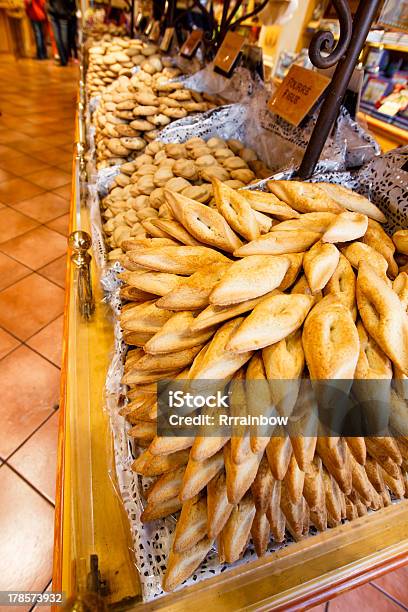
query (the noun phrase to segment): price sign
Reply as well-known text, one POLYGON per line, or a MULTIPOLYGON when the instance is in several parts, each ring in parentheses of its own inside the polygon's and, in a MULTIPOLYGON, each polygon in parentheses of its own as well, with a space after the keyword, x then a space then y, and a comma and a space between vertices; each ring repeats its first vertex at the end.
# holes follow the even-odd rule
POLYGON ((194 56, 203 38, 203 31, 199 29, 192 31, 189 36, 183 44, 181 48, 180 53, 184 58, 190 59, 194 56))
POLYGON ((151 31, 148 37, 149 41, 156 42, 157 42, 160 36, 160 22, 158 21, 154 21, 153 24, 151 31))
POLYGON ((277 90, 275 94, 268 103, 269 109, 280 116, 293 125, 298 126, 324 91, 330 81, 328 77, 311 70, 295 65, 293 65, 277 90))
POLYGON ((240 54, 245 43, 245 38, 239 34, 232 32, 228 32, 223 41, 221 46, 216 55, 214 62, 214 69, 224 75, 229 76, 231 75, 239 55, 240 54))
POLYGON ((173 27, 169 27, 171 28, 166 28, 162 41, 160 45, 160 50, 164 52, 168 52, 170 48, 173 38, 175 32, 175 28, 173 27))

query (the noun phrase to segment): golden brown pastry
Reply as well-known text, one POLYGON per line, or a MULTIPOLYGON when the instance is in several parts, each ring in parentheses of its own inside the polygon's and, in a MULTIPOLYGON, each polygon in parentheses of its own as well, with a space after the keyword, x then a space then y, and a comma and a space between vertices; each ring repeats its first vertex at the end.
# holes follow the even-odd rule
POLYGON ((221 279, 215 286, 212 291, 209 299, 211 304, 222 306, 233 304, 254 298, 270 292, 278 287, 281 283, 289 267, 289 261, 285 256, 263 255, 254 255, 235 262, 226 270, 221 279))
POLYGON ((322 237, 322 242, 329 243, 348 242, 363 237, 367 231, 368 223, 368 217, 360 213, 346 211, 336 216, 336 218, 330 226, 326 230, 322 237))
POLYGON ((313 294, 323 290, 333 275, 338 265, 339 261, 340 253, 334 245, 325 243, 318 241, 310 250, 306 252, 303 258, 303 268, 308 283, 313 294))
POLYGON ((344 208, 348 209, 348 210, 363 214, 382 223, 386 223, 386 217, 376 206, 363 196, 341 185, 326 183, 317 183, 318 186, 327 193, 330 197, 344 208))
POLYGON ((175 291, 171 291, 166 295, 164 299, 160 299, 157 303, 158 307, 173 310, 195 310, 205 308, 209 303, 209 297, 214 287, 223 277, 232 264, 220 262, 201 267, 189 277, 185 278, 182 282, 178 284, 175 291))
POLYGON ((357 282, 357 301, 360 315, 367 331, 391 360, 404 374, 408 375, 408 317, 398 296, 367 262, 362 262, 359 267, 357 282))
POLYGON ((216 178, 214 178, 212 182, 215 202, 218 209, 233 230, 248 240, 253 240, 260 236, 260 232, 259 227, 253 210, 244 195, 239 191, 235 191, 216 178))
POLYGON ((234 250, 234 256, 239 257, 244 257, 250 255, 262 255, 260 254, 280 255, 290 253, 298 253, 306 251, 311 246, 320 239, 321 235, 318 232, 302 231, 273 231, 234 250))
POLYGON ((219 248, 228 252, 232 252, 240 246, 241 242, 222 216, 216 211, 209 207, 184 197, 180 194, 174 193, 165 188, 165 196, 175 218, 199 241, 219 248))
POLYGON ((281 220, 294 219, 300 216, 299 213, 271 193, 252 190, 243 190, 242 193, 254 210, 272 215, 274 217, 281 220))
POLYGON ((283 294, 277 294, 265 299, 255 307, 253 311, 232 335, 227 345, 228 350, 238 353, 263 348, 281 340, 295 331, 301 326, 314 301, 311 296, 296 294, 289 295, 283 294))
POLYGON ((394 243, 397 250, 401 253, 408 255, 408 230, 398 230, 393 234, 392 239, 394 243))
POLYGON ((338 213, 343 212, 344 208, 332 199, 325 191, 315 184, 298 181, 268 181, 268 189, 281 200, 282 200, 299 212, 307 213, 310 212, 333 212, 338 213))
POLYGON ((335 295, 328 295, 315 305, 306 319, 303 330, 302 341, 307 365, 312 379, 353 379, 359 355, 359 340, 358 333, 349 309, 335 295))

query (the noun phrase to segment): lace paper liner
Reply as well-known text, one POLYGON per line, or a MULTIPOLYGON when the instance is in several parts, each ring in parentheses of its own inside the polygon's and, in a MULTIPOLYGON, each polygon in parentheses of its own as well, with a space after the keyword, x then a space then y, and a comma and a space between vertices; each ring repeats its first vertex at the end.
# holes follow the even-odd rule
MULTIPOLYGON (((349 188, 366 197, 377 206, 387 216, 387 223, 382 226, 389 235, 400 229, 406 229, 408 225, 408 144, 377 157, 358 170, 338 172, 329 170, 325 163, 319 163, 313 176, 309 181, 314 182, 327 182, 339 184, 349 188)), ((267 181, 272 180, 286 180, 294 177, 295 170, 288 170, 274 174, 270 177, 243 189, 267 191, 267 181)))

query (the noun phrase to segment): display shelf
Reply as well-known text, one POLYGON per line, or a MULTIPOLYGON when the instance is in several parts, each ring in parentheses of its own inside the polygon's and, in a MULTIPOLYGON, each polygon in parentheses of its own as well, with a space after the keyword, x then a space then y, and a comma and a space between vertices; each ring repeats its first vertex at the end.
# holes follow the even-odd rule
MULTIPOLYGON (((244 609, 248 611, 291 610, 315 606, 338 594, 377 578, 383 574, 408 563, 408 499, 384 509, 289 545, 278 551, 225 572, 218 576, 145 604, 141 600, 140 584, 131 549, 130 532, 127 519, 117 493, 112 460, 112 443, 108 416, 104 408, 104 384, 113 343, 112 316, 102 299, 98 270, 93 259, 91 269, 96 306, 95 312, 89 321, 83 320, 78 312, 78 295, 72 263, 68 262, 65 316, 61 399, 53 590, 63 590, 71 601, 89 596, 91 582, 88 578, 90 567, 90 555, 97 554, 101 576, 109 589, 104 598, 107 605, 116 609, 184 611, 198 605, 215 611, 244 609)), ((79 228, 89 231, 88 211, 78 200, 77 176, 78 168, 75 164, 71 210, 71 231, 79 228)))
POLYGON ((383 151, 385 152, 399 146, 408 144, 408 131, 390 123, 376 118, 365 112, 359 111, 358 116, 359 120, 366 123, 369 129, 373 134, 379 143, 383 151))
POLYGON ((376 48, 384 49, 388 50, 393 51, 408 53, 408 46, 389 43, 379 42, 373 42, 367 41, 365 46, 376 48))

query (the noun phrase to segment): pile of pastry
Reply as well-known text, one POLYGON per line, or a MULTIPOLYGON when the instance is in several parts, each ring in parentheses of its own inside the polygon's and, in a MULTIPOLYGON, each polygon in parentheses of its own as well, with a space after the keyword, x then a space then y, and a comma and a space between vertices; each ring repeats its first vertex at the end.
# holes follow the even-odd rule
POLYGON ((96 133, 95 137, 97 169, 131 160, 142 153, 148 143, 153 141, 162 129, 173 121, 194 113, 205 112, 220 104, 220 98, 185 89, 182 83, 170 80, 181 74, 179 69, 164 66, 165 59, 152 54, 142 65, 139 71, 130 77, 124 75, 120 77, 103 91, 100 102, 93 116, 96 133))
MULTIPOLYGON (((237 140, 224 140, 214 137, 206 141, 201 138, 195 137, 182 144, 165 144, 157 140, 147 145, 144 153, 132 161, 122 165, 120 174, 116 176, 110 187, 109 195, 102 202, 104 222, 103 228, 107 238, 107 244, 112 250, 108 256, 111 261, 121 259, 123 254, 121 247, 123 241, 133 237, 176 237, 184 230, 179 223, 175 229, 173 216, 166 202, 164 194, 165 189, 214 207, 212 179, 217 178, 233 189, 244 187, 256 179, 270 177, 271 172, 253 151, 237 140)), ((256 210, 255 215, 263 233, 269 231, 272 220, 256 210)), ((197 240, 184 234, 187 244, 196 245, 197 240)))
MULTIPOLYGON (((180 511, 162 588, 172 590, 192 574, 215 545, 221 562, 232 563, 243 555, 251 538, 258 556, 264 555, 271 538, 281 543, 288 532, 296 541, 308 535, 310 525, 321 531, 391 504, 391 497, 408 497, 408 451, 406 391, 408 368, 408 230, 400 230, 391 238, 383 231, 384 215, 367 199, 341 186, 270 180, 268 192, 235 189, 213 177, 214 208, 165 188, 163 193, 169 212, 165 237, 137 238, 124 241, 123 306, 121 317, 124 341, 129 344, 123 381, 128 387, 128 403, 121 411, 131 424, 130 434, 140 449, 132 470, 154 480, 147 491, 142 521, 152 521, 180 511), (390 407, 378 437, 326 437, 323 425, 311 426, 308 436, 296 435, 300 430, 280 426, 271 435, 250 426, 225 437, 205 435, 175 437, 157 436, 157 381, 168 379, 183 381, 188 390, 205 381, 218 381, 233 386, 229 409, 236 415, 255 410, 260 402, 285 415, 296 414, 295 425, 310 413, 305 406, 313 400, 302 392, 302 379, 315 386, 317 380, 337 381, 349 388, 359 379, 380 381, 381 399, 390 407), (243 391, 238 381, 264 381, 262 397, 243 391), (269 218, 270 230, 263 234, 264 217, 269 218)), ((381 420, 385 415, 381 412, 373 416, 381 420)))
POLYGON ((86 80, 88 92, 90 98, 98 94, 108 85, 115 81, 119 76, 123 75, 132 76, 131 68, 147 66, 148 59, 153 56, 159 57, 160 53, 157 46, 153 44, 148 44, 138 39, 120 38, 114 38, 110 40, 101 40, 88 49, 88 66, 86 80))

